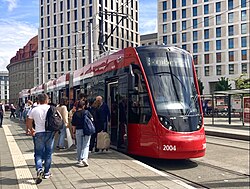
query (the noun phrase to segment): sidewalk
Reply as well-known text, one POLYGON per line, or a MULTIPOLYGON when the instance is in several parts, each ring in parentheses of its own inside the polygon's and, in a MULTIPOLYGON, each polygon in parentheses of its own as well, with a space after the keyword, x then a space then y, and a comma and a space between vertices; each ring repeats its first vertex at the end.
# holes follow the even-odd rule
POLYGON ((233 119, 231 124, 229 126, 228 119, 226 118, 215 118, 214 121, 214 125, 212 122, 212 118, 204 118, 205 128, 206 135, 208 135, 222 137, 234 139, 250 141, 250 127, 246 125, 244 126, 243 127, 242 122, 236 119, 233 119))
POLYGON ((159 189, 163 188, 180 189, 187 188, 191 189, 193 187, 173 177, 146 165, 125 155, 113 150, 107 152, 90 154, 89 161, 89 167, 78 167, 76 164, 76 149, 71 149, 63 151, 56 151, 53 155, 53 162, 51 170, 53 176, 49 179, 44 180, 41 184, 35 186, 35 180, 36 174, 34 165, 33 144, 32 137, 24 135, 24 124, 17 121, 18 120, 13 121, 5 117, 4 119, 3 128, 0 128, 0 135, 1 139, 0 148, 0 178, 0 189, 19 189, 30 188, 49 189, 80 188, 116 189, 135 189, 152 188, 159 189))

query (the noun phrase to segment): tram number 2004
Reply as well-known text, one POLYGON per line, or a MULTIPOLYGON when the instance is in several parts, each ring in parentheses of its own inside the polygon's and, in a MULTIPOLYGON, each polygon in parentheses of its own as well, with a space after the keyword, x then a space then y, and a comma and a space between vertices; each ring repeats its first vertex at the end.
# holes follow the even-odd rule
POLYGON ((174 145, 163 145, 163 151, 176 151, 176 146, 174 145))

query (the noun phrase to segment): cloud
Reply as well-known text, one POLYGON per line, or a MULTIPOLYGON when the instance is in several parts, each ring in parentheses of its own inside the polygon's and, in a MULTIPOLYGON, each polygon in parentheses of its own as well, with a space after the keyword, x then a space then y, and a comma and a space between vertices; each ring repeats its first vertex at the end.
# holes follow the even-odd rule
POLYGON ((0 70, 6 70, 6 66, 10 63, 10 59, 16 55, 16 53, 19 49, 24 47, 30 39, 36 35, 37 35, 38 31, 36 27, 27 23, 15 21, 16 20, 10 20, 0 19, 0 37, 1 35, 0 42, 0 70))
POLYGON ((155 0, 140 0, 139 5, 139 30, 140 34, 144 34, 153 33, 157 32, 157 1, 155 0))
POLYGON ((3 0, 3 2, 7 2, 8 4, 8 11, 10 11, 10 12, 15 8, 17 7, 17 0, 3 0))

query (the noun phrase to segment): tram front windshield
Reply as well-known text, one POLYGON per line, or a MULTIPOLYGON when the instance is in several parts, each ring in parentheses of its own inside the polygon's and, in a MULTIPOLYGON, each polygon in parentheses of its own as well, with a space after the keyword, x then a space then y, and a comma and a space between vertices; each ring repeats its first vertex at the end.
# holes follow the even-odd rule
POLYGON ((184 51, 174 49, 170 51, 164 48, 162 49, 143 49, 142 51, 138 50, 138 53, 146 73, 151 90, 157 112, 159 116, 160 120, 162 120, 166 126, 172 130, 180 132, 185 132, 198 130, 201 119, 200 111, 199 107, 197 91, 195 86, 194 79, 192 64, 192 58, 189 54, 184 51))

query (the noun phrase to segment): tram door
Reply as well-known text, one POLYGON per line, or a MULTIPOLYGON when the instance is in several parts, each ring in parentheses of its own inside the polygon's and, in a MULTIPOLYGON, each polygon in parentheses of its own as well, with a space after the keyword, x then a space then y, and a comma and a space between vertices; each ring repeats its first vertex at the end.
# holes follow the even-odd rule
POLYGON ((118 142, 118 101, 119 103, 118 94, 118 81, 113 81, 109 83, 108 84, 107 89, 108 99, 108 103, 107 101, 110 110, 111 120, 110 119, 110 124, 108 127, 108 132, 110 133, 111 145, 116 146, 117 148, 118 142))

